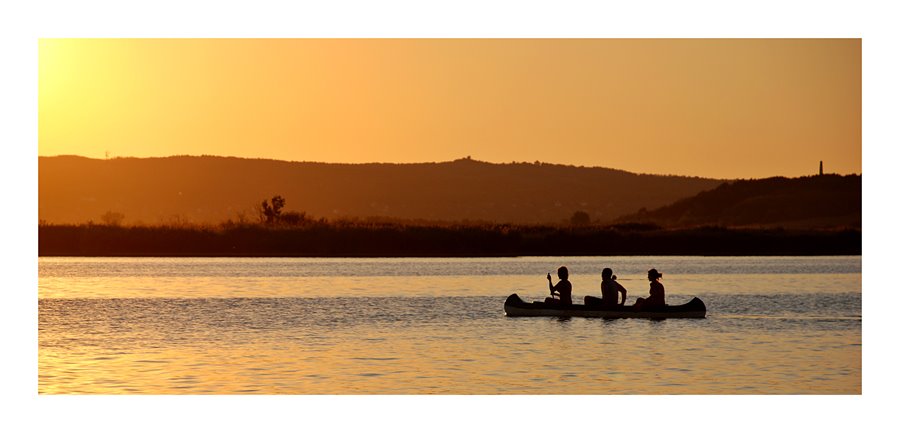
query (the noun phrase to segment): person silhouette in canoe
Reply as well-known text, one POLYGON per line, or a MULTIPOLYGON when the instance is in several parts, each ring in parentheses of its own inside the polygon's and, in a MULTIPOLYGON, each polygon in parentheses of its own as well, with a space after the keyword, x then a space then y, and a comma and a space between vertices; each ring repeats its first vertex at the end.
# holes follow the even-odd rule
POLYGON ((548 272, 547 276, 551 297, 545 299, 545 303, 559 304, 564 305, 572 305, 572 299, 571 295, 572 291, 572 285, 568 280, 568 270, 564 265, 558 268, 557 274, 559 281, 554 287, 551 276, 548 272), (560 295, 558 299, 552 297, 557 294, 560 295))
POLYGON ((585 305, 600 305, 606 307, 624 306, 627 294, 627 290, 620 284, 616 281, 616 277, 611 268, 603 268, 601 275, 602 280, 601 285, 601 298, 597 298, 592 296, 585 296, 584 301, 585 305), (618 302, 618 294, 622 293, 621 302, 618 302))
POLYGON ((648 271, 648 279, 650 282, 650 295, 647 299, 638 297, 633 307, 637 310, 646 308, 663 307, 666 305, 665 300, 665 290, 663 284, 658 281, 663 276, 655 268, 648 271))

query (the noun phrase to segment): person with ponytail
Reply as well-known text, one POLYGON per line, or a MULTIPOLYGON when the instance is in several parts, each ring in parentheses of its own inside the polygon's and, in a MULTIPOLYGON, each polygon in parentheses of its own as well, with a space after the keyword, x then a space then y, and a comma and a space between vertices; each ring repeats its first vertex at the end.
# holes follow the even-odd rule
POLYGON ((654 268, 648 271, 648 279, 650 282, 650 296, 647 298, 638 298, 634 305, 635 309, 658 307, 662 307, 666 305, 665 300, 665 290, 663 284, 658 281, 663 275, 654 268))

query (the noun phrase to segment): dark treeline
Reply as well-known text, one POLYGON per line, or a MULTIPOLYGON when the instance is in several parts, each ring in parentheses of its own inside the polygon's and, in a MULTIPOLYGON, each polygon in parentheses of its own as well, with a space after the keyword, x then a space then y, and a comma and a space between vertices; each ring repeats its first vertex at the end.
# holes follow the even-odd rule
POLYGON ((861 231, 856 229, 832 230, 734 229, 715 227, 681 229, 664 229, 651 225, 631 225, 572 227, 509 225, 409 225, 386 223, 315 222, 303 226, 277 227, 253 224, 238 225, 165 227, 161 226, 67 225, 39 225, 39 256, 219 256, 242 257, 268 256, 273 257, 432 257, 616 255, 861 255, 861 231))

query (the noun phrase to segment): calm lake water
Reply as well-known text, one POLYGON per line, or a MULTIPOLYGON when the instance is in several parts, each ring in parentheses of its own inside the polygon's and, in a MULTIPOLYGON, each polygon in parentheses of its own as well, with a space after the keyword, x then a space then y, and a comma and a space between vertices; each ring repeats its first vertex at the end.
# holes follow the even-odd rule
POLYGON ((39 258, 39 392, 106 394, 839 394, 861 394, 861 256, 840 257, 590 257, 322 259, 314 258, 39 258), (663 272, 668 304, 678 304, 698 295, 709 309, 707 319, 617 319, 507 318, 503 311, 503 300, 514 291, 527 300, 543 299, 548 293, 545 275, 561 265, 569 266, 575 299, 598 294, 601 268, 611 266, 628 292, 629 303, 648 292, 646 270, 652 266, 663 272))

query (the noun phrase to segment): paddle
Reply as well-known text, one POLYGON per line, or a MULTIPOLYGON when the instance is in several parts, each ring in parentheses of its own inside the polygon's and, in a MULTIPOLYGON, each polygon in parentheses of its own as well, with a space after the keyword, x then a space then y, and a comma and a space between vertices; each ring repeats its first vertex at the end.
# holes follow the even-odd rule
POLYGON ((549 273, 548 272, 547 277, 549 285, 549 289, 551 294, 551 298, 555 298, 556 295, 554 294, 553 289, 551 274, 549 273))

